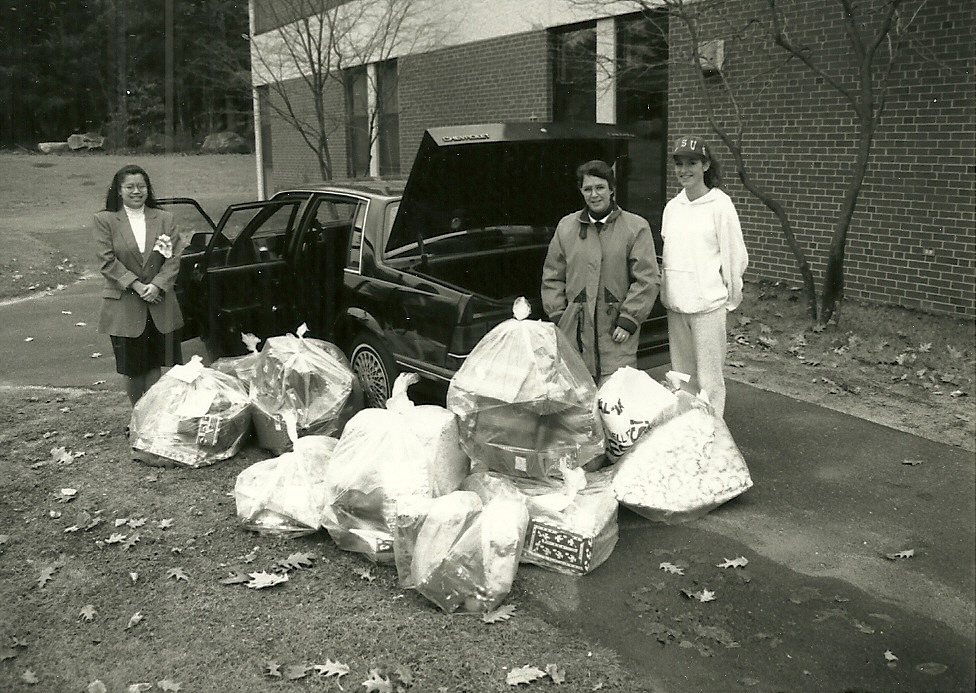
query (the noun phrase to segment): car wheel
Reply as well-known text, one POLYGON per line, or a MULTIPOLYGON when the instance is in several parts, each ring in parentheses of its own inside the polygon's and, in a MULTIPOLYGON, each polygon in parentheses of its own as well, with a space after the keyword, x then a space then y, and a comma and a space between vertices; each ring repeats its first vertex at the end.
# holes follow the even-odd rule
POLYGON ((362 333, 355 338, 350 354, 350 360, 352 369, 360 381, 363 389, 365 404, 370 407, 384 408, 390 395, 393 381, 399 372, 388 350, 371 334, 362 333))

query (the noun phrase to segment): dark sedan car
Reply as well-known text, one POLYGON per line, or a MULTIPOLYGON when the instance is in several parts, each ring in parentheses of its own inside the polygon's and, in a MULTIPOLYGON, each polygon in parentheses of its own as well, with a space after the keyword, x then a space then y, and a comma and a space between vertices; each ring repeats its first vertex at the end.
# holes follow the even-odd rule
MULTIPOLYGON (((187 208, 200 222, 183 257, 177 289, 188 320, 185 337, 202 336, 212 357, 244 353, 241 332, 251 332, 263 338, 292 331, 304 321, 313 335, 333 342, 345 349, 372 405, 383 406, 398 371, 414 371, 429 381, 445 385, 486 332, 510 316, 514 298, 525 295, 533 305, 535 318, 543 318, 539 288, 542 266, 557 220, 582 206, 574 176, 578 164, 597 157, 617 164, 618 179, 626 175, 628 145, 635 136, 614 126, 517 123, 430 129, 425 135, 405 187, 378 182, 345 186, 315 186, 278 192, 271 200, 231 206, 214 225, 191 199, 165 201, 179 214, 187 208)), ((641 368, 668 361, 665 313, 659 303, 642 329, 638 357, 641 368)))

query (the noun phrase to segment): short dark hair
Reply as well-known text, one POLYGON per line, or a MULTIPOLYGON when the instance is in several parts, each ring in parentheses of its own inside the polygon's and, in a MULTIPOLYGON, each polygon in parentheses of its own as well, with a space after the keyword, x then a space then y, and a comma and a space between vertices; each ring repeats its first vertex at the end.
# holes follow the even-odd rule
POLYGON ((146 171, 140 166, 133 164, 127 164, 118 170, 113 177, 112 182, 106 196, 105 210, 115 212, 119 211, 120 207, 121 186, 126 176, 131 175, 138 174, 142 176, 146 182, 147 192, 145 206, 151 208, 159 208, 150 179, 146 171))
POLYGON ((611 191, 615 191, 615 176, 612 167, 602 160, 592 160, 578 166, 576 171, 577 185, 578 188, 582 187, 583 179, 585 175, 601 178, 606 180, 611 191))

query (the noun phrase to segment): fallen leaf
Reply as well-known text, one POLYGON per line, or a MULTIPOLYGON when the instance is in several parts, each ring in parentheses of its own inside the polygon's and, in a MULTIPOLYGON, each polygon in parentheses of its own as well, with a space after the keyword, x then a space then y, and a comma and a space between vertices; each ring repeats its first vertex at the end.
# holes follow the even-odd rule
POLYGON ((121 549, 123 552, 127 551, 140 541, 140 534, 136 533, 132 535, 122 543, 121 549))
POLYGON ((951 345, 947 345, 947 351, 950 357, 957 360, 963 358, 964 352, 957 349, 951 345))
POLYGON ((893 662, 898 661, 898 657, 890 650, 886 650, 883 654, 884 657, 887 662, 893 662))
POLYGON ((165 530, 172 527, 175 521, 171 518, 166 519, 160 520, 157 524, 160 529, 165 530))
POLYGON ((703 589, 695 592, 685 589, 680 590, 687 598, 696 600, 703 603, 713 601, 716 599, 716 592, 707 589, 703 589))
POLYGON ((58 498, 58 502, 62 503, 66 503, 74 500, 77 496, 78 490, 71 488, 61 488, 58 498))
POLYGON ((483 614, 482 615, 482 621, 490 624, 508 620, 513 616, 516 609, 516 605, 503 605, 494 610, 483 614))
POLYGON ((21 676, 21 680, 30 685, 36 684, 40 681, 31 669, 27 669, 21 676))
POLYGON ((874 627, 859 621, 854 620, 854 625, 857 630, 863 633, 872 634, 876 632, 874 627))
POLYGON ((10 659, 16 658, 17 655, 16 650, 10 647, 5 647, 0 650, 0 663, 10 659))
POLYGON ((144 682, 142 683, 130 684, 128 687, 128 693, 145 693, 153 688, 153 683, 144 682))
POLYGON ((38 588, 43 589, 48 582, 52 579, 55 572, 59 566, 56 565, 50 566, 43 568, 37 581, 38 588))
POLYGON ((265 663, 265 669, 264 673, 266 676, 280 678, 282 675, 280 671, 280 665, 275 661, 270 661, 265 663))
POLYGON ((371 583, 375 581, 377 576, 374 574, 372 565, 358 570, 356 572, 360 578, 360 579, 365 580, 371 583))
POLYGON ((885 554, 885 557, 890 560, 906 559, 914 557, 914 549, 907 549, 909 550, 904 550, 894 553, 885 554))
POLYGON ((130 618, 127 624, 124 628, 124 630, 129 630, 133 628, 139 624, 144 618, 144 617, 141 611, 133 614, 130 618))
POLYGON ((79 614, 79 618, 85 620, 86 622, 90 622, 94 619, 97 614, 97 612, 92 604, 88 604, 82 608, 79 614))
POLYGON ((62 310, 61 313, 63 315, 71 315, 72 313, 72 311, 68 310, 62 310))
POLYGON ((314 556, 308 553, 297 552, 291 554, 286 558, 278 561, 275 565, 286 570, 294 570, 302 568, 311 567, 314 556))
POLYGON ((240 584, 249 582, 250 578, 244 572, 234 572, 229 574, 229 576, 220 580, 220 583, 226 585, 240 584))
POLYGON ((932 348, 932 343, 930 342, 919 345, 918 350, 921 353, 930 353, 932 348))
POLYGON ((367 693, 393 693, 393 688, 392 684, 388 678, 380 675, 378 669, 371 669, 367 679, 361 683, 367 693))
POLYGON ((287 680, 298 680, 306 677, 310 671, 310 667, 303 665, 288 665, 284 671, 284 678, 287 680))
POLYGON ((86 689, 86 693, 107 693, 107 689, 104 683, 100 680, 96 680, 90 683, 89 683, 86 689))
POLYGON ((549 663, 545 668, 546 673, 555 684, 559 685, 565 682, 566 673, 564 668, 560 667, 553 663, 549 663))
POLYGON ((413 686, 414 678, 413 674, 409 668, 403 665, 398 665, 393 672, 393 678, 398 679, 398 683, 406 687, 413 686))
POLYGON ((182 568, 176 567, 178 568, 170 568, 167 572, 166 578, 171 578, 177 581, 183 580, 188 582, 189 578, 182 568))
POLYGON ((28 337, 23 340, 26 342, 33 342, 34 340, 34 338, 32 337, 28 337))
POLYGON ((668 562, 663 562, 659 564, 659 569, 664 570, 670 574, 679 575, 684 575, 684 569, 672 563, 668 562))
POLYGON ((146 524, 146 518, 129 518, 126 523, 131 529, 136 529, 146 524))
POLYGON ((245 586, 252 589, 261 589, 271 587, 282 583, 288 581, 288 574, 283 574, 269 573, 265 571, 249 573, 251 579, 245 586))
POLYGON ((91 354, 91 358, 98 358, 102 356, 101 352, 94 352, 91 354))
POLYGON ((723 563, 717 565, 716 567, 723 568, 742 568, 749 564, 749 560, 741 556, 737 558, 731 559, 723 558, 723 563))
POLYGON ((107 544, 113 544, 122 542, 126 539, 126 535, 119 533, 114 533, 109 537, 103 541, 107 544))
POLYGON ((325 665, 312 665, 315 672, 321 676, 330 677, 334 676, 338 679, 349 674, 351 669, 345 664, 330 659, 326 659, 325 665))
POLYGON ((967 393, 961 390, 955 390, 950 393, 950 397, 957 398, 967 396, 967 393))
POLYGON ((923 461, 919 459, 906 459, 901 462, 905 465, 916 466, 923 464, 923 461))
POLYGON ((137 582, 139 578, 139 573, 137 572, 131 572, 130 571, 129 576, 133 583, 137 582))
POLYGON ((516 686, 524 683, 528 684, 546 675, 545 672, 531 665, 527 665, 522 667, 514 668, 507 674, 506 681, 508 685, 516 686))
POLYGON ((169 679, 164 679, 157 682, 157 686, 166 693, 178 693, 181 689, 181 684, 177 682, 173 681, 169 679))
POLYGON ((83 322, 76 322, 75 325, 77 327, 83 327, 87 326, 87 323, 82 321, 83 322))

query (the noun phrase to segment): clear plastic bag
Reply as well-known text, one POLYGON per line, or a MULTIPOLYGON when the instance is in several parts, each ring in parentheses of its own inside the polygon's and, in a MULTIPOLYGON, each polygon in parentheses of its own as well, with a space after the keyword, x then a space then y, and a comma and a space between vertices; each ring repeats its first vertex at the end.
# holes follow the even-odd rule
POLYGON ((507 475, 541 479, 552 476, 561 464, 571 467, 581 467, 604 455, 604 433, 596 407, 596 387, 582 359, 563 334, 551 323, 525 319, 528 314, 525 298, 516 302, 515 318, 501 323, 481 340, 452 379, 447 396, 447 407, 457 415, 462 445, 472 460, 472 469, 496 471, 507 475))
POLYGON ((523 499, 504 495, 493 498, 483 505, 476 493, 458 490, 433 502, 439 505, 428 512, 420 527, 413 550, 411 578, 419 592, 446 612, 488 612, 498 607, 510 592, 519 564, 528 524, 528 513, 523 499))
POLYGON ((234 491, 238 518, 245 528, 262 533, 289 536, 300 536, 321 530, 320 519, 325 500, 325 474, 330 459, 338 440, 328 436, 307 436, 295 441, 295 449, 280 456, 259 462, 243 470, 237 477, 234 491))
POLYGON ((752 487, 752 480, 748 468, 725 423, 713 415, 708 404, 679 392, 679 414, 646 432, 614 468, 613 489, 618 501, 648 519, 673 524, 697 519, 752 487))
POLYGON ((242 356, 228 357, 222 357, 215 360, 210 367, 216 370, 234 377, 241 381, 245 389, 249 391, 256 372, 257 362, 259 353, 257 346, 261 339, 250 333, 241 333, 242 341, 247 349, 248 353, 242 356))
POLYGON ((377 562, 393 562, 393 529, 396 523, 398 503, 409 498, 429 499, 456 489, 468 472, 468 460, 458 444, 452 415, 441 407, 413 405, 406 393, 407 386, 416 380, 416 374, 402 374, 396 381, 386 409, 363 409, 348 422, 334 453, 327 476, 328 502, 321 522, 342 549, 364 553, 377 562))
POLYGON ((331 435, 338 429, 341 412, 350 396, 355 378, 344 357, 338 359, 335 353, 342 354, 337 348, 324 341, 304 338, 305 325, 298 330, 298 336, 288 334, 267 339, 257 359, 251 390, 254 407, 254 422, 259 446, 280 454, 292 448, 292 442, 287 430, 287 423, 290 418, 294 420, 299 435, 331 435))
POLYGON ((192 467, 203 467, 231 457, 239 452, 250 433, 251 421, 250 401, 241 383, 236 378, 203 366, 200 357, 194 356, 188 364, 173 367, 154 384, 135 405, 130 422, 130 438, 132 447, 156 458, 192 467))

